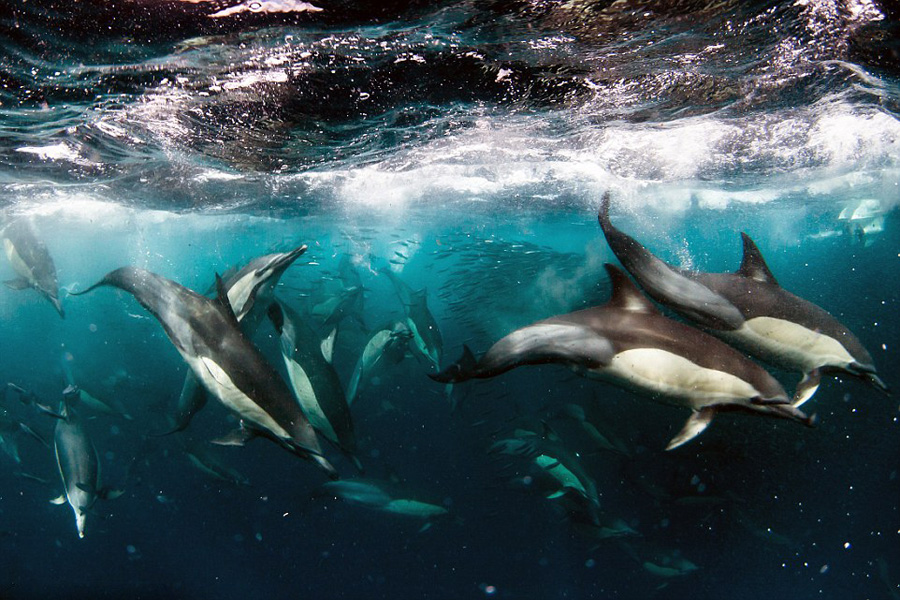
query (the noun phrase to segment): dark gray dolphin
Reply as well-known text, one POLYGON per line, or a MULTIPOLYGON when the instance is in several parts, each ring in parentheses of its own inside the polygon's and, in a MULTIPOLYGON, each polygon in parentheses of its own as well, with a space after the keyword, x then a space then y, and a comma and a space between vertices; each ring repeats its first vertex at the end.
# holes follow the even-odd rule
POLYGON ((726 344, 701 331, 665 317, 638 290, 622 271, 608 263, 606 267, 613 284, 612 297, 607 304, 543 320, 517 330, 498 341, 477 362, 466 347, 461 361, 432 378, 443 383, 493 377, 522 365, 556 363, 565 365, 585 376, 607 381, 666 403, 689 407, 693 412, 683 429, 669 444, 667 449, 678 447, 703 432, 717 412, 735 409, 811 423, 811 419, 791 405, 781 385, 765 370, 726 344))
POLYGON ((39 238, 32 222, 28 219, 22 218, 7 225, 3 232, 3 244, 5 253, 13 269, 19 277, 3 282, 12 289, 33 288, 49 300, 64 319, 65 313, 58 296, 58 282, 54 263, 45 244, 39 238))
POLYGON ((327 357, 322 348, 324 341, 295 311, 275 301, 269 308, 270 319, 281 337, 281 348, 290 381, 296 397, 313 427, 354 461, 357 467, 362 468, 356 457, 356 441, 350 409, 339 376, 330 361, 330 352, 327 357))
POLYGON ((97 499, 113 495, 109 489, 100 487, 100 464, 96 449, 90 439, 81 419, 71 405, 67 396, 54 430, 54 446, 58 469, 62 480, 64 491, 63 495, 53 500, 54 504, 62 504, 66 502, 73 508, 79 538, 84 538, 86 518, 97 499))
POLYGON ((798 407, 812 396, 818 388, 822 373, 839 372, 862 378, 886 393, 888 388, 877 375, 872 357, 852 332, 819 306, 792 294, 779 286, 751 238, 742 232, 743 258, 740 268, 735 273, 705 273, 678 269, 653 256, 644 246, 612 225, 609 218, 609 193, 603 197, 599 214, 599 222, 611 249, 622 264, 651 297, 732 344, 775 366, 803 373, 803 379, 797 386, 793 402, 798 407))
POLYGON ((390 279, 405 310, 407 324, 412 335, 413 347, 417 354, 430 363, 436 371, 440 369, 443 351, 443 342, 441 333, 436 320, 427 305, 427 293, 425 289, 415 291, 389 269, 380 270, 390 279))
POLYGON ((113 286, 128 292, 159 321, 169 338, 206 390, 239 416, 246 427, 244 439, 232 439, 230 443, 240 444, 253 435, 264 435, 295 454, 315 462, 333 477, 337 472, 323 455, 314 431, 282 378, 243 333, 231 308, 223 282, 218 278, 218 297, 214 301, 159 275, 136 267, 123 267, 109 273, 96 284, 76 295, 84 294, 100 286, 113 286))
MULTIPOLYGON (((307 250, 307 245, 301 245, 290 251, 283 253, 274 253, 252 259, 246 265, 223 278, 229 302, 236 317, 241 324, 242 331, 250 338, 254 335, 268 307, 274 300, 274 289, 286 269, 294 263, 297 258, 307 250)), ((204 389, 189 370, 186 374, 172 418, 172 427, 160 436, 183 431, 189 424, 194 415, 204 407, 207 399, 204 389)))

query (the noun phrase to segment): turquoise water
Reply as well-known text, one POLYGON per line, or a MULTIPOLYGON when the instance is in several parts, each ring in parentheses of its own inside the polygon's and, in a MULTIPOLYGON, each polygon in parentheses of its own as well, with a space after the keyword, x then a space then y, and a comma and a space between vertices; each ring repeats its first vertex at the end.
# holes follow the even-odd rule
MULTIPOLYGON (((410 348, 375 375, 350 406, 364 475, 395 498, 429 503, 435 515, 408 515, 338 498, 322 470, 264 439, 238 449, 209 443, 237 427, 237 417, 212 398, 183 432, 167 435, 187 366, 155 318, 126 293, 108 287, 73 297, 118 266, 137 265, 206 295, 219 275, 260 256, 306 244, 309 249, 284 273, 274 293, 325 337, 336 298, 363 290, 337 331, 333 365, 345 389, 372 333, 408 315, 385 269, 424 295, 443 338, 441 367, 449 367, 467 345, 479 355, 506 334, 537 320, 606 302, 611 292, 603 264, 616 261, 596 221, 601 196, 611 192, 613 222, 672 265, 705 271, 735 271, 741 260, 740 231, 752 235, 781 286, 829 311, 861 339, 886 384, 897 389, 898 225, 897 14, 877 2, 594 4, 543 2, 387 3, 376 9, 357 3, 247 3, 222 16, 232 4, 132 1, 59 7, 50 2, 13 3, 0 50, 0 227, 28 218, 54 261, 65 319, 35 290, 0 289, 0 383, 12 382, 55 410, 70 379, 114 408, 76 407, 101 463, 100 483, 124 492, 89 509, 84 539, 78 539, 72 508, 48 503, 63 490, 54 452, 18 426, 24 423, 52 446, 55 421, 7 387, 0 458, 0 598, 223 598, 304 596, 314 598, 897 598, 900 593, 898 402, 854 379, 827 377, 804 410, 817 416, 816 427, 728 412, 693 442, 670 452, 663 450, 691 413, 551 365, 531 366, 448 389, 426 377, 436 368, 410 348), (538 432, 596 487, 598 532, 566 498, 554 497, 529 457, 503 454, 497 442, 538 432), (605 450, 594 431, 617 446, 605 450)), ((275 329, 265 320, 251 339, 282 377, 287 377, 275 329)), ((323 451, 345 481, 361 477, 353 463, 324 440, 323 451)), ((800 374, 765 365, 791 394, 800 374)), ((2 259, 0 281, 17 277, 12 262, 2 259)))

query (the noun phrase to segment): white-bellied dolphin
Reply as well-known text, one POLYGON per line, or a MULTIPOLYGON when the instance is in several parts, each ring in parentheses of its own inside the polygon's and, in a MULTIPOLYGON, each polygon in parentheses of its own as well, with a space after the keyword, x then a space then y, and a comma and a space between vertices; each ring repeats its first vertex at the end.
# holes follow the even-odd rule
POLYGON ((12 289, 33 288, 49 300, 64 319, 65 313, 58 296, 58 283, 55 265, 45 244, 39 238, 32 222, 25 218, 20 218, 6 226, 3 232, 3 244, 5 253, 18 278, 3 282, 12 289))
POLYGON ((406 354, 412 334, 406 324, 402 321, 395 321, 376 329, 369 338, 355 367, 349 383, 346 396, 348 404, 352 404, 360 394, 369 384, 374 376, 385 363, 398 364, 406 354))
POLYGON ((665 317, 653 305, 617 267, 607 264, 606 269, 612 281, 612 297, 606 304, 546 319, 514 331, 497 342, 477 362, 467 347, 460 361, 439 374, 430 376, 441 383, 493 377, 519 366, 554 363, 562 364, 585 376, 607 381, 666 403, 690 407, 693 412, 682 430, 669 444, 667 450, 686 443, 705 429, 717 412, 736 409, 811 423, 812 419, 793 407, 780 384, 765 370, 723 342, 706 333, 665 317))
POLYGON ((330 360, 330 352, 326 355, 322 348, 324 341, 293 309, 275 301, 269 308, 269 317, 280 336, 282 353, 290 382, 296 397, 313 427, 343 452, 361 469, 361 465, 356 457, 356 441, 352 417, 340 379, 330 360))
POLYGON ((229 443, 240 444, 252 435, 264 435, 295 454, 315 462, 335 478, 337 472, 323 455, 315 432, 292 395, 283 379, 242 332, 231 308, 223 282, 217 277, 218 298, 210 299, 152 272, 130 266, 111 271, 97 283, 76 295, 84 294, 100 286, 113 286, 128 292, 159 321, 170 340, 208 392, 241 417, 244 435, 243 439, 231 438, 229 443))
MULTIPOLYGON (((307 245, 300 245, 292 250, 282 253, 274 253, 255 258, 239 269, 227 275, 223 279, 229 302, 242 330, 248 338, 252 338, 269 306, 274 300, 274 289, 286 269, 294 263, 297 258, 307 250, 307 245)), ((193 416, 205 406, 207 398, 204 388, 198 383, 190 370, 188 370, 173 414, 171 428, 160 436, 182 431, 188 426, 193 416)))
POLYGON ((603 196, 598 219, 611 249, 621 263, 651 297, 730 343, 775 366, 802 373, 803 377, 795 392, 793 403, 799 407, 814 394, 820 383, 822 373, 846 373, 866 380, 883 392, 889 389, 878 376, 871 356, 852 332, 822 308, 787 291, 778 284, 752 239, 742 231, 743 258, 739 269, 733 273, 710 273, 682 270, 663 262, 633 238, 614 227, 609 218, 610 197, 608 193, 603 196))

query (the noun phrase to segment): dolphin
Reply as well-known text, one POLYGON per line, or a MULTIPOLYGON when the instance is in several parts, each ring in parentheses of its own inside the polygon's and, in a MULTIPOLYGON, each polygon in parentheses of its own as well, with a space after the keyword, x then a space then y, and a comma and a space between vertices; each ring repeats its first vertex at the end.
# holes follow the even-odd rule
POLYGON ((59 299, 56 269, 52 258, 45 244, 39 238, 31 220, 21 218, 7 225, 3 232, 3 245, 7 258, 18 277, 4 282, 11 289, 19 289, 34 288, 52 303, 62 318, 66 317, 65 312, 59 299))
POLYGON ((787 291, 778 284, 753 240, 742 231, 743 258, 739 269, 733 273, 705 273, 678 269, 653 256, 644 246, 612 225, 609 218, 610 197, 607 192, 603 197, 598 219, 610 247, 620 262, 652 298, 733 345, 774 366, 802 373, 803 377, 795 391, 793 404, 799 407, 813 396, 820 384, 822 373, 845 373, 865 380, 883 392, 888 392, 887 386, 877 375, 873 359, 854 334, 822 308, 787 291))
POLYGON ((439 370, 443 352, 443 342, 441 332, 435 319, 427 305, 427 293, 425 289, 414 291, 394 273, 388 269, 380 270, 390 279, 405 310, 407 324, 412 334, 413 350, 434 367, 435 372, 439 370))
POLYGON ((133 420, 132 416, 128 413, 121 401, 116 398, 110 399, 97 398, 76 384, 72 367, 73 357, 70 352, 64 350, 60 363, 67 385, 64 395, 69 398, 70 402, 75 401, 80 406, 87 406, 90 410, 111 416, 119 417, 129 420, 133 420))
POLYGON ((719 411, 738 410, 796 420, 811 425, 814 421, 792 405, 780 384, 765 370, 723 342, 706 333, 665 317, 616 266, 605 264, 612 283, 612 297, 606 304, 546 319, 514 331, 497 342, 477 362, 467 346, 459 362, 431 378, 440 382, 456 382, 476 378, 490 378, 522 365, 557 363, 566 365, 579 374, 609 382, 662 402, 688 407, 693 411, 684 427, 668 444, 667 451, 680 446, 704 431, 719 411))
POLYGON ((313 427, 354 461, 358 469, 362 467, 354 455, 356 451, 356 441, 351 413, 339 376, 330 361, 331 355, 322 351, 323 340, 295 311, 275 301, 269 308, 269 317, 281 337, 281 347, 290 382, 303 410, 313 427))
POLYGON ((378 511, 427 520, 445 515, 449 512, 445 507, 405 497, 398 497, 398 493, 392 490, 387 490, 388 483, 366 479, 330 481, 322 486, 322 492, 350 503, 378 511))
POLYGON ((498 440, 489 448, 488 453, 500 453, 529 459, 535 467, 538 474, 549 477, 553 482, 545 496, 549 499, 563 498, 567 493, 576 493, 589 503, 588 510, 593 515, 600 507, 599 496, 595 482, 585 470, 577 456, 564 448, 560 443, 560 439, 546 427, 544 437, 532 431, 522 430, 516 437, 498 440))
POLYGON ((224 278, 225 287, 230 305, 238 321, 242 323, 242 329, 248 336, 252 336, 259 324, 265 316, 269 306, 274 300, 274 290, 284 272, 308 249, 305 244, 283 253, 274 253, 252 259, 243 267, 233 274, 224 278))
POLYGON ((386 363, 398 364, 404 357, 412 334, 404 321, 395 321, 379 328, 370 336, 359 359, 356 364, 348 386, 347 395, 347 404, 352 404, 360 394, 368 385, 380 368, 386 363))
POLYGON ((314 430, 293 397, 283 379, 242 332, 227 297, 224 281, 217 277, 217 299, 210 299, 161 276, 137 267, 127 266, 110 272, 97 283, 76 295, 80 295, 102 286, 113 286, 128 292, 159 321, 171 341, 206 390, 242 419, 242 430, 221 442, 240 446, 256 434, 267 437, 293 453, 316 463, 332 477, 338 476, 335 469, 323 455, 314 430))
MULTIPOLYGON (((223 278, 229 303, 246 336, 250 338, 254 335, 268 307, 274 300, 274 290, 284 272, 307 250, 307 245, 300 245, 292 250, 282 253, 274 253, 252 259, 246 265, 223 278)), ((159 435, 166 435, 182 431, 189 425, 192 417, 205 406, 207 399, 204 389, 189 370, 186 374, 172 419, 172 425, 169 430, 159 435)))
POLYGON ((61 413, 61 418, 57 420, 54 433, 54 445, 57 464, 64 488, 64 494, 50 502, 61 504, 68 502, 74 513, 79 538, 84 538, 86 518, 97 499, 118 496, 121 492, 114 493, 107 488, 100 488, 100 464, 96 449, 90 439, 83 423, 70 403, 70 392, 67 390, 61 413))

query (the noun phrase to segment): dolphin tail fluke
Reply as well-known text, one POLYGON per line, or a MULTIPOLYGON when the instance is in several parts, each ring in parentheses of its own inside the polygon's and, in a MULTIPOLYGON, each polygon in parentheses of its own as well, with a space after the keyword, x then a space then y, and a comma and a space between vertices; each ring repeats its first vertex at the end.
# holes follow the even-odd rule
POLYGON ((455 383, 465 381, 472 378, 477 365, 477 361, 468 345, 464 345, 462 355, 458 361, 439 373, 429 373, 428 376, 435 381, 442 383, 455 383))
POLYGON ((686 422, 682 429, 669 443, 666 448, 667 451, 672 450, 688 442, 704 431, 710 424, 717 411, 714 407, 706 407, 698 411, 693 412, 686 422))
POLYGON ((815 369, 805 374, 803 378, 798 384, 793 398, 791 404, 796 408, 798 408, 810 399, 816 392, 821 382, 821 373, 819 369, 815 369))
POLYGON ((340 479, 340 475, 333 465, 321 454, 310 454, 312 459, 317 465, 323 469, 331 480, 336 480, 340 479))
POLYGON ((102 287, 109 284, 104 277, 103 279, 83 290, 79 291, 72 291, 68 292, 68 295, 73 296, 78 296, 86 294, 90 292, 99 287, 102 287))

